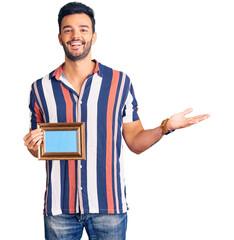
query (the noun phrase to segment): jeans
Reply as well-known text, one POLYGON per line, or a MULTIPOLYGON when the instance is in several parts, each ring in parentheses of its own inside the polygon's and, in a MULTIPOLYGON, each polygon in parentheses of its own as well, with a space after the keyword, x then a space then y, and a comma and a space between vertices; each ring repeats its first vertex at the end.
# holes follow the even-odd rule
POLYGON ((85 228, 90 240, 126 240, 127 220, 127 212, 122 214, 62 214, 54 216, 44 216, 45 232, 45 240, 80 240, 83 232, 83 228, 85 228))

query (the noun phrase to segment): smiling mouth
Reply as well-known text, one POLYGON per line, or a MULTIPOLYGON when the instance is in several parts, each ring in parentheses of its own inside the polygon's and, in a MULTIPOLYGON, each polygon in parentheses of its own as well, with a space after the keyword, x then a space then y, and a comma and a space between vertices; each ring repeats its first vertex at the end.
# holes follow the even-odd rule
POLYGON ((74 46, 81 46, 83 44, 81 43, 72 43, 69 45, 74 46))
POLYGON ((83 41, 76 41, 72 40, 74 41, 70 41, 66 43, 72 46, 81 46, 86 43, 83 41))

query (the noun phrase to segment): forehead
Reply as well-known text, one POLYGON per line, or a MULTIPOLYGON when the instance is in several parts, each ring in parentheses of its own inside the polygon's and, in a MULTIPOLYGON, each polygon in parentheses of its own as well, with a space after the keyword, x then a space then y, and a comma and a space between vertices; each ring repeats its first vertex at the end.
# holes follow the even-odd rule
POLYGON ((86 25, 90 27, 92 27, 92 23, 91 20, 88 15, 87 15, 83 13, 79 14, 76 14, 68 15, 63 18, 61 23, 61 27, 66 26, 64 25, 69 25, 73 26, 78 25, 86 25))

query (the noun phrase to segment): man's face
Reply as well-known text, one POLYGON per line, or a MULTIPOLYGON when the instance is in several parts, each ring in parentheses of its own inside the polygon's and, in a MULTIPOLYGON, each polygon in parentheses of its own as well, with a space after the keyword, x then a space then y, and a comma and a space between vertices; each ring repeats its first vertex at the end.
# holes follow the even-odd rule
POLYGON ((92 33, 92 23, 88 15, 81 13, 83 14, 75 14, 66 16, 62 19, 61 26, 61 32, 59 35, 59 39, 60 43, 63 47, 66 55, 68 59, 72 60, 70 61, 75 61, 83 59, 90 54, 91 46, 95 43, 96 39, 96 33, 92 33))

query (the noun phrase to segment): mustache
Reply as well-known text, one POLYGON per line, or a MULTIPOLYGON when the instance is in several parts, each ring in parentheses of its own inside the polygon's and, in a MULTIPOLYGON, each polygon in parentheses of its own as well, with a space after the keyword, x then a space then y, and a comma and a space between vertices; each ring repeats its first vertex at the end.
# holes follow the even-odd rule
POLYGON ((75 39, 77 40, 72 40, 67 42, 67 44, 71 44, 73 42, 77 42, 78 41, 82 43, 82 44, 86 44, 84 43, 86 42, 79 39, 75 39))

